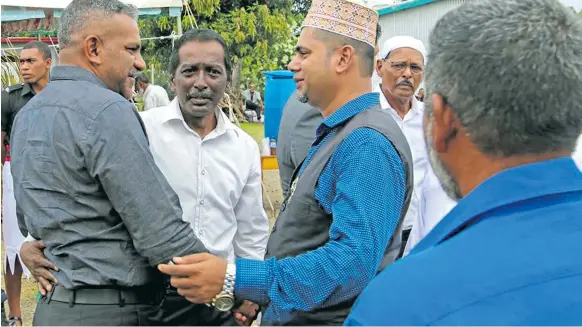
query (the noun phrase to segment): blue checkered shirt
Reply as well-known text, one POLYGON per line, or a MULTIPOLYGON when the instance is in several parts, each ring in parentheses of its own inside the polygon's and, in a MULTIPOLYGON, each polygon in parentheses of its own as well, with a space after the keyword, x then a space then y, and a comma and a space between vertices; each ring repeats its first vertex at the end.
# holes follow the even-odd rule
MULTIPOLYGON (((395 148, 380 132, 367 128, 360 128, 351 132, 336 149, 319 178, 314 196, 326 213, 334 215, 330 230, 330 240, 326 245, 298 256, 282 259, 271 258, 264 261, 237 258, 235 295, 263 305, 267 304, 263 320, 280 324, 288 322, 295 311, 308 311, 329 306, 357 297, 376 273, 391 236, 397 225, 405 198, 406 182, 404 166, 395 148)), ((379 103, 379 93, 368 93, 350 101, 324 120, 317 130, 316 138, 300 170, 299 175, 320 148, 336 134, 346 121, 368 108, 379 103)))

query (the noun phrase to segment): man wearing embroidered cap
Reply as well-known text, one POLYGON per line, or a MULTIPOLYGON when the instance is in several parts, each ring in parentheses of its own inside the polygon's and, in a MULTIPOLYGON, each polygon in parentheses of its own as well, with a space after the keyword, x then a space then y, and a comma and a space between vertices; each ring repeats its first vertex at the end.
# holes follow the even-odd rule
POLYGON ((380 108, 378 93, 373 93, 370 81, 374 68, 374 48, 378 15, 371 9, 343 0, 314 0, 303 26, 296 49, 297 53, 288 68, 294 72, 300 99, 321 110, 324 120, 317 130, 316 138, 304 162, 295 173, 289 194, 284 201, 268 243, 265 261, 237 259, 235 276, 225 274, 227 263, 210 255, 195 255, 174 259, 176 265, 162 265, 159 270, 172 275, 172 284, 178 288, 180 293, 193 302, 208 302, 222 290, 225 278, 234 281, 234 294, 262 305, 264 310, 263 323, 267 325, 337 325, 343 323, 355 299, 377 272, 395 260, 400 250, 401 222, 411 196, 413 181, 410 149, 403 134, 388 113, 380 108))

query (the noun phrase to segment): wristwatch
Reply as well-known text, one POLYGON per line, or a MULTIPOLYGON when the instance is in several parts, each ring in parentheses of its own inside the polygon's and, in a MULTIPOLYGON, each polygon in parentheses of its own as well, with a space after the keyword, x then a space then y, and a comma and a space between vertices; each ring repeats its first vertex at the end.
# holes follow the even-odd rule
POLYGON ((232 309, 234 305, 234 290, 236 275, 236 267, 234 263, 229 263, 228 262, 222 291, 213 299, 212 304, 217 310, 222 311, 228 311, 232 309))

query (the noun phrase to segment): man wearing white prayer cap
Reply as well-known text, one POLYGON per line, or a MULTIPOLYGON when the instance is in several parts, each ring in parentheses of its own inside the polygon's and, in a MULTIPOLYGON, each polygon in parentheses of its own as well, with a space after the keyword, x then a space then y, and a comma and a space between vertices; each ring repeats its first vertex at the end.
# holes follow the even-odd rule
POLYGON ((409 208, 403 221, 402 250, 401 255, 406 255, 412 246, 421 239, 423 220, 440 220, 442 212, 446 213, 452 205, 439 184, 428 193, 423 193, 422 188, 429 167, 426 148, 423 136, 423 103, 417 100, 415 96, 416 91, 423 82, 426 53, 426 48, 421 41, 410 36, 395 36, 384 42, 377 57, 376 72, 381 79, 381 82, 374 91, 380 93, 380 103, 382 108, 388 111, 403 132, 409 144, 413 156, 414 189, 409 208), (422 212, 421 202, 433 206, 443 206, 443 210, 427 212, 422 212), (438 203, 432 203, 431 198, 438 199, 438 203), (438 217, 426 217, 433 215, 438 211, 438 217), (428 198, 420 199, 428 194, 432 195, 428 198))

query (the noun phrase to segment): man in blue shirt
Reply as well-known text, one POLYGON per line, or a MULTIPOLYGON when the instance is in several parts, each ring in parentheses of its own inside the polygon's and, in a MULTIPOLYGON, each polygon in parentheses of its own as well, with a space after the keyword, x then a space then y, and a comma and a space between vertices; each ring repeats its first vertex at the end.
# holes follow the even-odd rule
POLYGON ((372 281, 359 298, 345 325, 582 325, 582 175, 570 157, 582 124, 582 22, 572 11, 553 0, 485 0, 469 2, 444 16, 432 31, 426 78, 425 136, 432 165, 447 194, 460 202, 405 258, 388 268, 372 281))
POLYGON ((300 99, 321 110, 324 119, 317 130, 314 142, 304 162, 295 173, 289 191, 269 240, 265 261, 237 259, 235 263, 228 263, 211 255, 191 256, 174 259, 175 265, 161 265, 160 270, 173 276, 172 284, 192 302, 208 302, 213 300, 219 305, 230 294, 258 303, 264 308, 263 323, 267 325, 337 325, 343 323, 356 297, 379 270, 395 260, 400 246, 403 214, 407 209, 412 189, 411 153, 406 139, 390 115, 379 107, 379 95, 371 92, 370 78, 373 72, 377 13, 369 8, 343 0, 315 0, 305 20, 294 58, 288 68, 294 72, 300 99))

